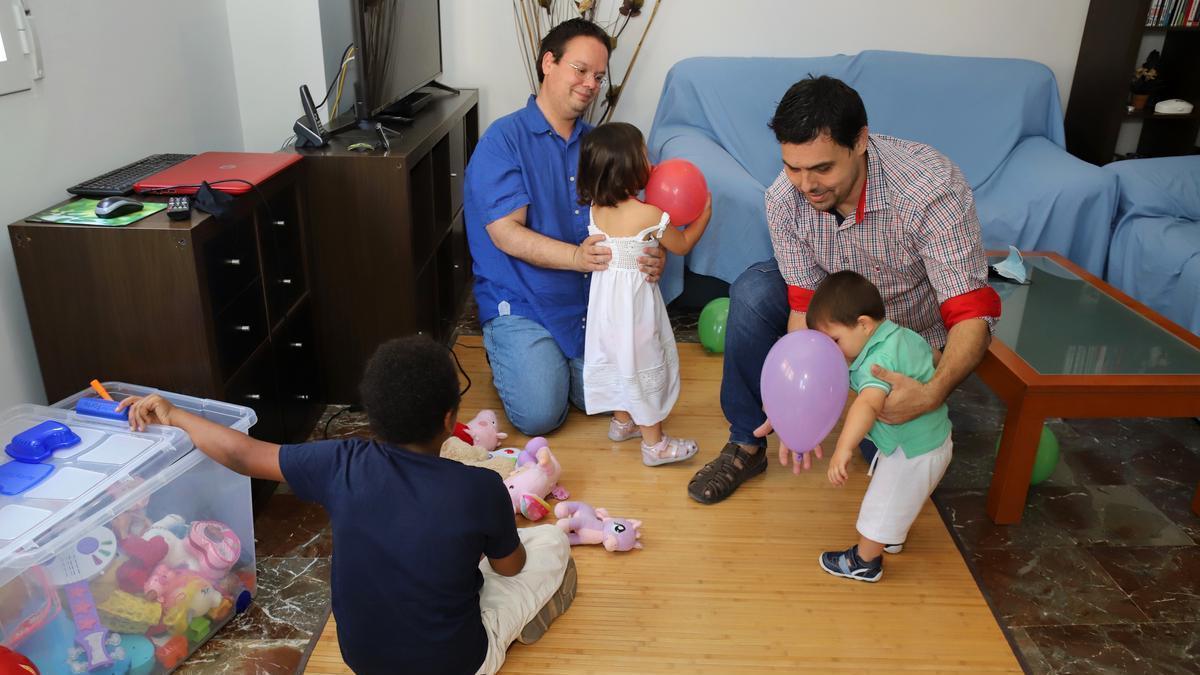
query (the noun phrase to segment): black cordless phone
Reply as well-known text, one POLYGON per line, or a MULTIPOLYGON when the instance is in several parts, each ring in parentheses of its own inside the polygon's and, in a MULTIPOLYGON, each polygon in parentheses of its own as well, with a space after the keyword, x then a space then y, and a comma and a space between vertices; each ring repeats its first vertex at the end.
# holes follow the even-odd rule
POLYGON ((296 120, 293 130, 296 135, 295 147, 322 147, 328 144, 328 134, 321 122, 317 108, 306 85, 300 85, 301 104, 305 114, 296 120))

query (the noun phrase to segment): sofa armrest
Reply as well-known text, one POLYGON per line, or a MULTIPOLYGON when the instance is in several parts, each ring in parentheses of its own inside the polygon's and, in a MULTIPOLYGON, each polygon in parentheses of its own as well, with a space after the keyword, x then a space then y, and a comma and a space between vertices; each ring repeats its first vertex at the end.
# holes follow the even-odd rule
POLYGON ((1048 250, 1058 252, 1098 276, 1103 276, 1117 199, 1116 180, 1100 168, 1074 157, 1045 137, 1023 138, 992 175, 974 191, 986 249, 1001 249, 1012 244, 1023 250, 1048 250))

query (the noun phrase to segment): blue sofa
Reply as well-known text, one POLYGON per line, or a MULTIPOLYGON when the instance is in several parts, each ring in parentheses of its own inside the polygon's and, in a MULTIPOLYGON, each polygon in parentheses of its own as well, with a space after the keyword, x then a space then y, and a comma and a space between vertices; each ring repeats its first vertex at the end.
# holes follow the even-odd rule
POLYGON ((1116 177, 1119 185, 1119 199, 1108 264, 1108 281, 1146 305, 1192 332, 1200 335, 1200 155, 1123 161, 1108 164, 1103 169, 1116 177))
MULTIPOLYGON (((855 88, 865 100, 871 131, 931 144, 960 166, 974 190, 986 247, 1057 251, 1097 275, 1103 275, 1118 190, 1113 175, 1072 156, 1064 148, 1063 116, 1055 80, 1048 67, 1026 60, 941 56, 868 50, 857 55, 810 58, 690 58, 677 63, 667 75, 648 141, 652 161, 678 157, 694 162, 705 174, 714 197, 713 224, 685 262, 691 271, 732 282, 749 265, 772 255, 762 195, 781 170, 780 148, 767 125, 780 99, 790 85, 811 73, 836 76, 855 88)), ((661 284, 668 302, 682 291, 683 262, 672 256, 661 284)))

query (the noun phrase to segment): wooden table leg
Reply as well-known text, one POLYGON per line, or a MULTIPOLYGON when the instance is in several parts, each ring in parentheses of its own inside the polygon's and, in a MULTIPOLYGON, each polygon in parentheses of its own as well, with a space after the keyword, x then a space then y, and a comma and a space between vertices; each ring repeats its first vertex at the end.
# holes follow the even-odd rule
POLYGON ((987 514, 997 524, 1014 524, 1020 521, 1024 507, 1045 415, 1039 408, 1037 401, 1027 397, 1009 406, 987 501, 987 514))
POLYGON ((1192 510, 1196 515, 1200 516, 1200 485, 1198 485, 1197 490, 1194 497, 1192 505, 1192 510))

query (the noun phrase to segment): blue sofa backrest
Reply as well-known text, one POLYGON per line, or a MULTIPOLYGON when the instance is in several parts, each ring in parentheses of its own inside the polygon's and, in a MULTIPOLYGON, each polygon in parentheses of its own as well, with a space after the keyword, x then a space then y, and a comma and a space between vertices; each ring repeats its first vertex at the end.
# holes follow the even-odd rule
POLYGON ((706 134, 725 149, 759 182, 769 186, 781 168, 778 145, 767 125, 787 88, 809 74, 837 76, 858 91, 865 101, 871 131, 930 144, 959 165, 974 189, 983 184, 1024 136, 1043 136, 1062 148, 1064 144, 1061 104, 1053 74, 1046 66, 1027 60, 932 55, 875 50, 853 55, 806 58, 755 58, 699 57, 680 61, 668 73, 653 125, 651 152, 656 162, 680 126, 706 134))

